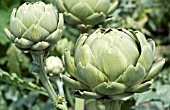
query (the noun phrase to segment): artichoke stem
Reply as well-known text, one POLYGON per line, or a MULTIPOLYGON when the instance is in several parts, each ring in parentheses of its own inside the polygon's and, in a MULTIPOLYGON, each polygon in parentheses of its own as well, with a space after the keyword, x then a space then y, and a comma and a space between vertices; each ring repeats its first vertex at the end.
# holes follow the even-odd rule
POLYGON ((84 110, 84 106, 85 100, 80 98, 77 98, 76 96, 75 103, 75 110, 84 110))
POLYGON ((43 85, 47 92, 55 107, 57 107, 61 109, 63 109, 63 104, 62 106, 63 100, 62 102, 60 98, 59 100, 59 95, 57 95, 47 75, 44 67, 44 58, 43 60, 44 56, 44 52, 42 51, 33 51, 35 52, 31 52, 33 60, 38 63, 40 67, 39 66, 39 71, 38 75, 43 85))
POLYGON ((110 100, 112 101, 104 102, 105 106, 105 110, 121 110, 121 102, 116 100, 110 100))
POLYGON ((61 78, 57 78, 56 82, 58 87, 59 93, 64 96, 65 96, 63 88, 63 84, 60 79, 61 78))
MULTIPOLYGON (((64 91, 63 88, 63 84, 60 79, 61 78, 57 78, 57 80, 56 81, 59 92, 59 93, 65 97, 64 91)), ((63 104, 64 110, 67 110, 67 106, 65 102, 63 102, 63 104)))

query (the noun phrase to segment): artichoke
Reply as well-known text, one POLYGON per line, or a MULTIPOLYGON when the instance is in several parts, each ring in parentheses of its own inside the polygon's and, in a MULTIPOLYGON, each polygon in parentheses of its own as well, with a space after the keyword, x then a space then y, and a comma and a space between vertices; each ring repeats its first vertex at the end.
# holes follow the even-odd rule
POLYGON ((63 56, 65 49, 66 49, 70 50, 72 54, 74 49, 74 45, 75 45, 73 41, 67 39, 67 38, 64 38, 60 39, 57 43, 55 47, 56 47, 57 52, 59 52, 61 56, 62 54, 63 56))
POLYGON ((118 4, 118 1, 113 2, 110 0, 56 0, 57 2, 57 9, 64 14, 64 18, 68 24, 73 25, 80 25, 82 24, 86 26, 87 25, 95 25, 105 20, 107 16, 109 16, 114 10, 118 4))
POLYGON ((62 34, 63 30, 63 16, 62 14, 58 14, 56 10, 52 5, 53 4, 47 4, 47 5, 42 2, 38 2, 34 3, 25 3, 22 5, 17 9, 13 9, 10 19, 10 30, 9 30, 6 28, 4 28, 4 31, 11 42, 15 43, 16 47, 17 47, 22 50, 34 50, 36 51, 43 50, 50 47, 59 40, 62 34))
POLYGON ((71 77, 64 75, 62 77, 63 81, 71 87, 78 91, 74 94, 78 97, 85 98, 106 99, 113 100, 111 99, 118 100, 124 100, 135 93, 143 92, 149 90, 154 78, 155 78, 164 65, 165 61, 162 57, 159 61, 154 62, 155 44, 153 40, 151 39, 146 40, 145 36, 141 32, 123 29, 99 29, 90 35, 86 34, 82 34, 79 38, 76 44, 75 57, 70 56, 70 52, 68 51, 65 52, 64 60, 65 62, 67 72, 69 73, 71 77))
POLYGON ((51 56, 47 58, 45 63, 47 72, 51 75, 58 75, 62 72, 63 72, 64 69, 63 64, 59 57, 58 57, 51 56))

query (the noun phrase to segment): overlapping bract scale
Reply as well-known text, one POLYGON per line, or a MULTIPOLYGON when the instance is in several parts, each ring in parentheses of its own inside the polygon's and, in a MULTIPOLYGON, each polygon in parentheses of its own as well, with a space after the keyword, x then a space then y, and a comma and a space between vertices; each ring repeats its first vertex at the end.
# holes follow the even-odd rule
POLYGON ((109 0, 70 0, 56 0, 57 2, 57 8, 59 11, 60 12, 64 14, 64 18, 68 24, 73 25, 95 25, 105 20, 115 9, 118 4, 118 1, 112 2, 109 0))
POLYGON ((46 4, 42 2, 38 2, 34 3, 25 3, 22 5, 17 9, 13 9, 10 19, 10 29, 9 31, 6 27, 4 30, 8 38, 13 42, 14 42, 19 49, 28 50, 42 50, 46 49, 50 47, 59 40, 62 34, 63 30, 63 24, 64 26, 63 20, 63 16, 62 14, 58 14, 56 10, 52 5, 53 4, 46 4))
POLYGON ((101 98, 106 96, 111 99, 115 98, 120 100, 124 100, 134 93, 147 91, 150 87, 153 82, 153 80, 162 68, 165 62, 164 58, 160 60, 155 63, 153 59, 154 59, 155 49, 155 44, 153 40, 149 39, 147 40, 141 32, 123 29, 99 29, 90 35, 86 34, 82 34, 77 41, 75 53, 74 57, 71 57, 68 50, 65 53, 65 58, 64 56, 66 68, 71 77, 63 76, 63 81, 70 85, 73 89, 80 90, 75 94, 79 97, 86 98, 101 98))

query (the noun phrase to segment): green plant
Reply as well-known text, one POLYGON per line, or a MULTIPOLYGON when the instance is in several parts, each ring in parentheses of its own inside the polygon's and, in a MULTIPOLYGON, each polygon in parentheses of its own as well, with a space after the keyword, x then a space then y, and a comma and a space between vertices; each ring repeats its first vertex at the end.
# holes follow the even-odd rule
POLYGON ((100 100, 106 101, 106 110, 112 110, 109 107, 117 106, 116 110, 119 110, 120 103, 119 101, 128 99, 133 93, 143 92, 149 90, 154 78, 159 72, 162 68, 166 60, 162 59, 153 64, 153 60, 155 52, 155 45, 154 41, 150 39, 146 40, 145 36, 141 32, 137 31, 136 32, 129 30, 121 29, 123 30, 109 29, 97 29, 94 33, 90 35, 86 34, 81 35, 76 44, 75 56, 72 58, 69 51, 66 51, 65 56, 65 60, 66 68, 68 72, 71 76, 70 78, 65 75, 62 76, 63 81, 68 85, 74 89, 79 90, 74 94, 78 97, 89 99, 93 98, 98 99, 102 99, 100 100), (109 100, 114 100, 113 102, 109 100))
POLYGON ((168 92, 170 88, 170 75, 169 66, 170 62, 169 43, 169 30, 170 24, 168 20, 169 12, 168 0, 163 1, 159 0, 99 0, 12 0, 2 0, 0 3, 0 51, 0 110, 48 110, 58 109, 93 110, 107 110, 112 109, 131 110, 168 110, 170 106, 170 100, 168 92), (119 78, 111 79, 115 74, 108 76, 107 71, 111 71, 112 69, 118 71, 124 71, 118 74, 119 78), (92 77, 96 75, 91 74, 93 69, 87 69, 90 65, 98 70, 100 77, 92 77), (149 39, 147 40, 138 33, 132 30, 139 30, 148 37, 153 37, 154 42, 149 39), (135 45, 138 55, 133 53, 134 47, 128 45, 126 37, 135 45), (151 78, 158 74, 164 62, 160 57, 164 57, 166 62, 162 72, 155 78, 151 78), (117 49, 108 52, 106 50, 112 46, 117 49), (128 62, 123 70, 121 68, 124 61, 128 62), (105 83, 98 80, 103 74, 105 83), (57 12, 63 13, 66 26, 64 26, 62 15, 57 12), (5 34, 9 37, 14 44, 10 44, 5 34), (65 50, 65 63, 62 64, 63 55, 65 50), (148 51, 143 52, 143 47, 150 48, 148 51), (142 41, 147 41, 145 46, 141 46, 142 41), (55 6, 47 5, 41 2, 51 3, 55 6), (135 60, 129 61, 129 59, 136 55, 135 60), (97 87, 93 87, 93 81, 96 82, 97 87), (132 69, 136 72, 127 73, 132 69), (160 45, 155 49, 155 43, 160 45), (128 53, 122 58, 121 54, 128 53), (84 13, 93 11, 89 15, 84 13), (13 10, 13 14, 11 14, 13 8, 20 7, 13 10), (153 61, 154 54, 156 51, 156 56, 153 61), (143 70, 144 72, 145 78, 142 77, 143 70), (34 61, 30 63, 32 56, 34 61), (69 54, 75 58, 68 57, 69 54), (142 37, 144 40, 137 39, 142 37), (35 27, 31 29, 32 24, 35 27), (4 33, 3 27, 6 27, 4 33), (112 37, 117 39, 113 41, 112 37), (152 52, 153 56, 149 58, 152 52), (118 28, 118 30, 114 29, 109 28, 118 28), (115 38, 114 32, 117 33, 115 38), (72 69, 68 68, 73 65, 72 69), (40 3, 32 3, 38 1, 40 3), (120 29, 122 28, 130 28, 128 29, 120 29), (36 31, 40 28, 40 32, 36 31), (149 53, 146 55, 141 53, 149 53), (125 87, 124 91, 121 87, 125 87), (61 35, 64 38, 60 39, 61 35), (112 58, 115 55, 119 56, 112 58), (151 83, 154 79, 154 84, 151 83), (26 32, 28 36, 25 37, 26 32), (63 80, 60 79, 62 75, 63 80), (146 78, 152 76, 147 80, 146 78), (47 39, 51 36, 50 40, 47 39), (104 29, 98 29, 99 27, 104 29), (93 63, 93 57, 95 60, 93 63), (70 62, 72 65, 68 65, 70 62), (131 80, 125 80, 129 78, 131 80), (147 62, 152 62, 151 64, 147 62), (50 98, 52 99, 52 104, 50 98))
POLYGON ((52 5, 46 4, 42 2, 37 2, 35 3, 25 3, 18 8, 13 10, 11 15, 10 22, 10 32, 6 27, 4 30, 7 36, 16 46, 18 48, 21 50, 26 50, 31 52, 34 61, 30 67, 30 71, 34 73, 38 73, 38 75, 49 96, 53 102, 54 105, 60 108, 64 107, 61 105, 62 106, 58 105, 63 103, 63 99, 62 96, 56 94, 52 85, 49 80, 44 67, 44 60, 45 54, 48 54, 48 52, 53 45, 59 40, 62 34, 63 30, 63 16, 62 14, 58 14, 54 7, 52 5), (51 22, 49 24, 49 21, 53 21, 51 22))
POLYGON ((62 34, 63 28, 63 18, 62 14, 57 15, 59 14, 57 12, 52 5, 46 5, 42 2, 38 2, 33 4, 29 3, 30 4, 25 3, 17 9, 13 9, 10 20, 10 32, 6 27, 4 30, 6 34, 9 39, 10 40, 15 43, 15 44, 19 49, 26 50, 36 50, 34 51, 42 50, 46 49, 50 47, 59 40, 62 34), (48 16, 50 17, 45 17, 48 16))
POLYGON ((112 0, 73 0, 70 2, 67 0, 57 0, 57 6, 58 10, 64 14, 64 18, 68 24, 73 25, 78 25, 86 27, 88 27, 88 25, 92 25, 92 26, 102 22, 113 12, 118 3, 117 1, 113 2, 110 1, 112 0))

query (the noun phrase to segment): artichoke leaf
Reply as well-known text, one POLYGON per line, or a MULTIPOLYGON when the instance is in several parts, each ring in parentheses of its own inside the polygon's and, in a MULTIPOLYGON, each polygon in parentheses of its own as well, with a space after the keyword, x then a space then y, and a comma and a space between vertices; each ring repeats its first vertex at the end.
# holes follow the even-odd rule
POLYGON ((136 31, 135 35, 136 35, 137 38, 139 43, 140 43, 140 46, 141 48, 145 45, 149 46, 147 45, 149 45, 144 35, 144 33, 143 35, 140 31, 136 31))
POLYGON ((118 50, 118 48, 114 47, 112 49, 108 49, 107 51, 106 49, 98 50, 102 53, 99 53, 98 63, 96 64, 100 65, 100 70, 102 70, 104 74, 108 77, 110 81, 114 81, 126 70, 127 66, 127 60, 123 55, 121 52, 121 51, 118 50), (119 63, 120 62, 122 63, 119 63))
POLYGON ((77 67, 76 76, 78 77, 78 81, 79 80, 90 87, 94 88, 95 87, 99 84, 104 82, 109 80, 108 79, 101 71, 100 71, 92 65, 88 63, 87 62, 86 66, 84 66, 80 63, 82 62, 80 62, 77 67))
POLYGON ((106 15, 102 12, 98 13, 94 13, 86 18, 85 17, 85 22, 91 24, 96 24, 102 22, 106 17, 106 15))
POLYGON ((148 80, 152 79, 156 76, 157 76, 159 72, 160 72, 163 67, 163 66, 165 63, 165 59, 162 59, 153 64, 151 70, 150 70, 148 75, 145 79, 145 81, 148 80))
POLYGON ((19 38, 21 38, 21 37, 23 34, 27 29, 18 18, 12 18, 10 26, 11 31, 13 34, 15 36, 19 38))
POLYGON ((135 68, 133 65, 130 65, 127 69, 123 74, 121 77, 122 77, 122 83, 128 86, 134 86, 142 82, 146 75, 146 72, 143 66, 142 66, 139 62, 135 68))
POLYGON ((139 93, 144 92, 149 90, 154 80, 153 79, 151 80, 146 82, 135 86, 127 90, 126 92, 130 92, 139 93))
POLYGON ((112 3, 107 13, 107 15, 108 15, 112 14, 114 10, 115 10, 118 5, 119 1, 118 3, 118 0, 114 1, 114 3, 112 3))
POLYGON ((17 17, 16 16, 17 8, 14 8, 11 13, 10 21, 11 23, 13 19, 17 17))
POLYGON ((94 57, 88 45, 86 44, 76 49, 75 55, 74 59, 75 57, 75 65, 77 65, 81 60, 81 64, 84 66, 88 63, 93 64, 91 65, 96 65, 96 62, 94 57))
POLYGON ((98 1, 99 0, 84 0, 91 8, 95 8, 95 6, 98 1))
MULTIPOLYGON (((94 43, 94 40, 98 38, 98 37, 102 35, 100 31, 97 31, 97 32, 90 35, 92 37, 88 37, 89 35, 88 34, 86 35, 87 37, 84 42, 84 44, 86 44, 90 46, 92 43, 93 41, 94 43)), ((85 34, 81 35, 84 36, 84 35, 85 34)), ((83 43, 82 42, 82 44, 83 44, 83 43)))
POLYGON ((35 42, 41 41, 45 40, 45 39, 50 33, 43 28, 39 25, 37 24, 32 24, 30 28, 24 33, 22 37, 28 40, 35 42))
POLYGON ((109 9, 110 4, 109 6, 110 2, 110 0, 98 0, 97 4, 95 5, 94 10, 96 12, 102 12, 106 14, 109 9))
MULTIPOLYGON (((132 42, 131 43, 131 39, 130 41, 127 37, 123 37, 121 38, 117 38, 114 43, 115 43, 115 45, 119 50, 120 48, 120 50, 123 55, 127 59, 128 63, 128 66, 130 64, 135 65, 139 57, 139 52, 136 45, 132 42)), ((121 36, 126 36, 124 34, 121 36)))
POLYGON ((56 0, 57 10, 58 8, 59 12, 66 12, 67 11, 66 8, 65 9, 63 2, 62 4, 62 0, 56 0))
POLYGON ((72 1, 68 0, 62 0, 64 6, 66 7, 67 11, 70 11, 74 5, 75 5, 81 0, 70 0, 72 1))
POLYGON ((89 88, 87 86, 70 78, 65 75, 61 75, 61 77, 64 83, 70 87, 74 89, 81 90, 86 90, 89 88))
POLYGON ((19 38, 21 39, 16 38, 14 41, 15 45, 20 48, 25 48, 23 49, 31 48, 33 44, 34 43, 24 38, 19 38))
POLYGON ((62 34, 62 30, 58 29, 55 31, 46 38, 45 41, 52 43, 55 43, 61 38, 62 34))
POLYGON ((83 45, 86 39, 87 39, 88 33, 87 35, 85 34, 81 34, 79 38, 77 40, 76 44, 76 48, 78 48, 83 45))
POLYGON ((70 56, 70 51, 66 50, 64 54, 64 59, 66 68, 68 73, 75 78, 77 78, 76 73, 76 68, 74 63, 74 59, 70 56))
POLYGON ((43 50, 49 47, 51 45, 47 42, 43 41, 41 42, 39 42, 33 45, 32 48, 34 50, 43 50))
POLYGON ((66 21, 70 24, 74 25, 79 24, 81 24, 81 20, 75 16, 70 13, 68 13, 64 12, 64 17, 66 21))
POLYGON ((152 39, 148 39, 147 41, 151 48, 153 52, 153 57, 155 54, 155 43, 152 39))
POLYGON ((82 91, 84 92, 78 91, 77 91, 73 94, 75 94, 75 96, 80 98, 87 99, 98 99, 102 97, 103 95, 92 92, 82 91))
POLYGON ((153 58, 153 53, 151 48, 149 48, 151 47, 146 45, 142 47, 142 51, 140 56, 138 60, 138 63, 142 64, 146 71, 147 73, 149 71, 152 65, 154 59, 153 58))
POLYGON ((57 26, 57 22, 56 13, 55 15, 54 11, 48 12, 50 11, 48 11, 44 12, 41 16, 41 17, 38 23, 38 24, 50 33, 54 31, 55 31, 55 30, 57 26))
POLYGON ((112 82, 109 84, 105 82, 104 82, 100 84, 94 88, 94 91, 100 94, 107 95, 111 95, 120 94, 124 92, 127 88, 127 86, 123 84, 115 82, 112 82))
POLYGON ((134 93, 121 93, 123 94, 119 94, 108 96, 112 99, 115 100, 126 101, 131 98, 134 93))
POLYGON ((137 44, 138 40, 137 37, 134 32, 135 31, 133 31, 130 29, 127 30, 127 29, 122 28, 122 31, 127 34, 129 35, 132 40, 131 41, 135 43, 136 42, 137 44))
POLYGON ((30 12, 31 14, 32 12, 34 16, 35 15, 37 19, 41 19, 40 18, 44 11, 45 4, 41 2, 42 3, 37 4, 37 3, 33 5, 35 6, 29 5, 27 6, 30 12), (41 5, 40 6, 40 4, 41 4, 41 5), (40 8, 37 8, 38 7, 40 8))
POLYGON ((26 5, 24 8, 24 5, 22 9, 22 7, 19 7, 18 11, 17 9, 16 18, 18 18, 20 20, 27 29, 33 24, 37 24, 38 22, 38 20, 36 16, 32 13, 30 11, 27 7, 26 5))
POLYGON ((10 41, 14 42, 15 38, 16 37, 12 34, 11 33, 7 28, 4 28, 4 31, 7 37, 10 41))
POLYGON ((87 3, 83 2, 80 2, 78 3, 72 7, 72 9, 70 11, 73 15, 78 17, 79 19, 83 19, 93 14, 94 12, 92 9, 87 3))
POLYGON ((64 21, 63 14, 61 13, 59 13, 59 17, 58 20, 59 18, 58 23, 57 29, 59 29, 63 30, 64 28, 64 21))

